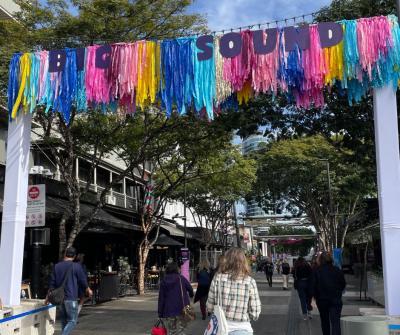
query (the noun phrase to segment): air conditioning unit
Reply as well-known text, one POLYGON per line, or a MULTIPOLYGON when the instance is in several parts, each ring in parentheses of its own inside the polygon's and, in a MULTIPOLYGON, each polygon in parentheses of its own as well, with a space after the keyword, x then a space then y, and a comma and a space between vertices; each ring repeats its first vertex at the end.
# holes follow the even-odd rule
POLYGON ((44 169, 44 167, 42 166, 33 166, 30 170, 30 172, 28 173, 33 174, 42 174, 44 169))
POLYGON ((116 203, 116 198, 115 196, 107 195, 106 194, 105 201, 106 203, 110 205, 114 205, 115 207, 116 203))
POLYGON ((43 169, 42 174, 48 177, 52 177, 53 175, 53 174, 50 169, 43 169))

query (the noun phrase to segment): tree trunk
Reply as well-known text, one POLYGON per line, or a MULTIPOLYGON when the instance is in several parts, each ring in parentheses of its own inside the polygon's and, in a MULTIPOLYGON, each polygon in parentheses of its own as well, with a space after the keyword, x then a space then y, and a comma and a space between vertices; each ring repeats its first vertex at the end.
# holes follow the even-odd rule
POLYGON ((67 245, 66 226, 68 216, 65 211, 59 223, 59 259, 62 259, 64 256, 65 250, 67 245))
POLYGON ((138 249, 138 274, 137 279, 138 295, 143 295, 145 292, 145 268, 150 247, 149 240, 148 242, 147 236, 145 236, 142 242, 139 244, 138 249))

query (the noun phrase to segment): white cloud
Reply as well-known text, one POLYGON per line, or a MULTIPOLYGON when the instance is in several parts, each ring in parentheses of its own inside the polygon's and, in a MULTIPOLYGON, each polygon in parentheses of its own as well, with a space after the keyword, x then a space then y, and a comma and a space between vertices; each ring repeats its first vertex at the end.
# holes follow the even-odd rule
POLYGON ((205 15, 208 20, 208 25, 211 30, 220 30, 266 22, 310 13, 319 10, 321 7, 329 4, 332 0, 316 0, 312 1, 308 0, 196 0, 189 11, 199 13, 205 15))

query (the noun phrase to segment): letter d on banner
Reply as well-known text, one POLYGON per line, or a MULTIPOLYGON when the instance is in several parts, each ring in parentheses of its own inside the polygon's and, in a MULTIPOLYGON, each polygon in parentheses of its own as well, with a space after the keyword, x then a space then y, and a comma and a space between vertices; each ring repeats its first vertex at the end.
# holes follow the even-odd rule
POLYGON ((340 43, 343 39, 343 29, 341 24, 333 22, 327 22, 323 23, 319 23, 318 25, 318 29, 320 38, 321 47, 324 48, 331 47, 336 45, 340 43))

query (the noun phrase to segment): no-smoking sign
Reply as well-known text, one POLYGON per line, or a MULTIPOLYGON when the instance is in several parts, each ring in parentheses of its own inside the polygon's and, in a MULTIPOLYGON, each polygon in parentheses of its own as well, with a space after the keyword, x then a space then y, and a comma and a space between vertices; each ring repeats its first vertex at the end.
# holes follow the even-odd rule
POLYGON ((46 195, 45 188, 45 184, 40 184, 36 185, 30 185, 28 188, 27 206, 26 219, 26 227, 36 227, 45 226, 45 193, 46 195))
POLYGON ((31 186, 30 188, 29 186, 28 194, 29 198, 33 199, 33 200, 37 199, 40 195, 40 191, 39 187, 35 186, 31 186))

